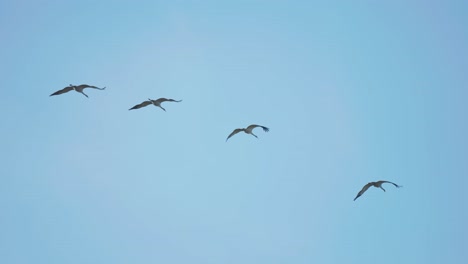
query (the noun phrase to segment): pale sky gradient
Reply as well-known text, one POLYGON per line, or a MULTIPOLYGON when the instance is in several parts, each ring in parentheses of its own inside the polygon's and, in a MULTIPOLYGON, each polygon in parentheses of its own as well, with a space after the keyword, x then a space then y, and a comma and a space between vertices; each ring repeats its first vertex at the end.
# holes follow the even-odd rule
POLYGON ((0 264, 160 263, 165 264, 222 264, 390 263, 461 264, 467 262, 468 228, 468 195, 464 188, 468 183, 468 102, 468 1, 391 1, 217 1, 22 1, 4 0, 0 2, 1 144, 0 165, 0 264), (49 98, 50 94, 72 83, 106 86, 106 91, 86 89, 89 99, 74 91, 49 98), (164 103, 167 112, 152 106, 128 112, 129 108, 147 99, 163 97, 184 100, 180 103, 164 103), (385 179, 404 186, 400 190, 388 184, 386 192, 372 187, 356 201, 352 201, 365 183, 385 179), (257 128, 258 138, 241 133, 224 142, 231 131, 254 123, 270 127, 268 134, 257 128))

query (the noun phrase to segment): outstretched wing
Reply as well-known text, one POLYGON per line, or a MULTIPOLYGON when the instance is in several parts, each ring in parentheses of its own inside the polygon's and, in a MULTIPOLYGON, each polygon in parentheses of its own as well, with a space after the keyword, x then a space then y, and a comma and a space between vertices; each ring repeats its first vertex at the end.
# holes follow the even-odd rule
POLYGON ((77 86, 78 89, 91 88, 102 90, 103 90, 107 87, 100 88, 98 87, 85 84, 84 84, 77 86))
POLYGON ((231 137, 236 134, 242 131, 243 131, 245 130, 241 128, 237 128, 239 129, 235 129, 227 138, 226 141, 231 137))
POLYGON ((164 98, 160 98, 156 100, 156 103, 159 104, 163 102, 169 101, 170 102, 180 102, 183 100, 177 100, 164 98))
POLYGON ((379 181, 379 183, 388 183, 392 184, 396 187, 399 188, 404 186, 401 186, 389 181, 385 181, 381 180, 383 181, 379 181))
POLYGON ((150 101, 145 101, 141 103, 136 105, 133 107, 128 110, 138 109, 149 105, 153 103, 150 101))
POLYGON ((359 197, 370 188, 373 184, 372 182, 367 184, 366 184, 357 195, 354 199, 354 201, 359 197))
POLYGON ((245 129, 251 131, 255 128, 257 127, 261 127, 264 131, 264 132, 268 132, 269 130, 270 129, 264 126, 253 124, 249 126, 245 129))
POLYGON ((68 86, 64 88, 58 91, 57 91, 50 95, 51 96, 59 95, 70 91, 73 90, 73 86, 68 86))

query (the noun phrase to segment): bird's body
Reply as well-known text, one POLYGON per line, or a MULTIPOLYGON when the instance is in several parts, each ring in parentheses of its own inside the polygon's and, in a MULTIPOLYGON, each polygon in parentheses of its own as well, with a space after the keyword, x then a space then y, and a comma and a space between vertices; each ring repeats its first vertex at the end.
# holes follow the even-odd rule
POLYGON ((355 200, 359 197, 365 192, 372 186, 376 187, 377 188, 381 188, 384 192, 385 190, 382 186, 383 183, 388 183, 392 184, 396 187, 399 188, 403 186, 401 186, 389 181, 385 181, 381 180, 381 181, 374 182, 370 182, 365 185, 357 195, 354 199, 355 200))
POLYGON ((257 127, 261 127, 265 132, 268 132, 269 130, 269 128, 259 125, 253 124, 245 128, 238 128, 233 131, 227 138, 226 141, 231 137, 236 134, 242 131, 246 133, 246 134, 250 134, 258 138, 255 134, 252 133, 253 129, 257 127))
POLYGON ((167 102, 165 101, 174 102, 180 102, 183 100, 177 100, 164 98, 160 98, 156 100, 148 99, 148 100, 136 105, 129 109, 130 110, 138 109, 152 104, 157 107, 159 107, 163 110, 166 111, 161 105, 162 102, 167 102))
POLYGON ((71 84, 70 85, 58 91, 57 91, 50 95, 51 96, 59 95, 74 90, 82 94, 87 97, 89 97, 82 91, 86 88, 92 88, 100 90, 103 90, 107 87, 100 88, 98 87, 85 84, 80 85, 76 86, 71 84))

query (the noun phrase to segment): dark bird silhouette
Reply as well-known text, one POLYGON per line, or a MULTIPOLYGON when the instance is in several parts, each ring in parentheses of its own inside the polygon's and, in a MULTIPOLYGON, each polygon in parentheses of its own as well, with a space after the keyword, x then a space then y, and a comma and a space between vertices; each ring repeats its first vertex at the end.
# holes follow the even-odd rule
POLYGON ((70 85, 58 91, 57 91, 50 95, 51 96, 59 95, 74 90, 82 94, 87 97, 89 96, 82 91, 86 88, 92 88, 100 90, 103 90, 107 87, 100 88, 98 87, 85 84, 80 85, 76 86, 71 84, 70 85))
POLYGON ((384 192, 385 190, 382 186, 383 183, 388 183, 393 184, 395 187, 399 188, 403 186, 401 186, 389 181, 385 181, 381 180, 381 181, 374 182, 370 182, 365 185, 357 195, 354 199, 354 201, 370 188, 372 186, 376 187, 377 188, 381 188, 384 192))
POLYGON ((261 127, 265 132, 268 132, 269 130, 269 128, 259 125, 253 124, 245 128, 238 128, 234 130, 233 131, 227 138, 226 141, 226 143, 228 139, 234 135, 242 131, 246 133, 246 134, 250 134, 258 138, 255 134, 253 134, 252 130, 257 127, 261 127))
POLYGON ((148 99, 148 100, 136 105, 129 109, 129 110, 138 109, 152 104, 155 106, 159 107, 163 110, 166 111, 161 105, 162 102, 167 102, 165 101, 174 102, 180 102, 183 100, 176 100, 164 98, 160 98, 156 100, 148 99))

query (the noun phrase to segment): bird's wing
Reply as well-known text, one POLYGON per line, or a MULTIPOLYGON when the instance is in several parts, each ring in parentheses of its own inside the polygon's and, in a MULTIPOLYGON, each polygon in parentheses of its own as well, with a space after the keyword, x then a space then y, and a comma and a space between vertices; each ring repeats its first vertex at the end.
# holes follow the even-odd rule
POLYGON ((170 102, 180 102, 183 100, 177 100, 164 98, 160 98, 156 100, 156 103, 160 103, 159 104, 163 102, 169 101, 170 102))
POLYGON ((233 132, 227 137, 226 141, 231 137, 236 134, 242 131, 244 131, 244 129, 240 128, 233 130, 233 132))
POLYGON ((85 84, 81 84, 83 85, 76 86, 83 89, 86 88, 92 88, 102 90, 103 90, 107 87, 100 88, 98 87, 85 84))
POLYGON ((374 183, 369 183, 365 185, 357 195, 354 199, 355 200, 359 197, 370 188, 373 184, 374 183))
POLYGON ((249 126, 245 129, 248 130, 252 131, 254 128, 259 127, 260 127, 266 132, 270 131, 268 130, 270 129, 264 126, 253 124, 249 126))
POLYGON ((138 109, 149 105, 153 103, 150 101, 145 101, 141 103, 136 105, 129 109, 129 110, 138 109))
POLYGON ((388 183, 392 184, 396 187, 399 188, 403 186, 401 186, 389 181, 382 181, 384 180, 378 182, 383 183, 388 183))
POLYGON ((73 88, 72 86, 68 86, 64 88, 58 91, 57 91, 50 95, 50 96, 59 95, 70 91, 74 89, 73 88))

